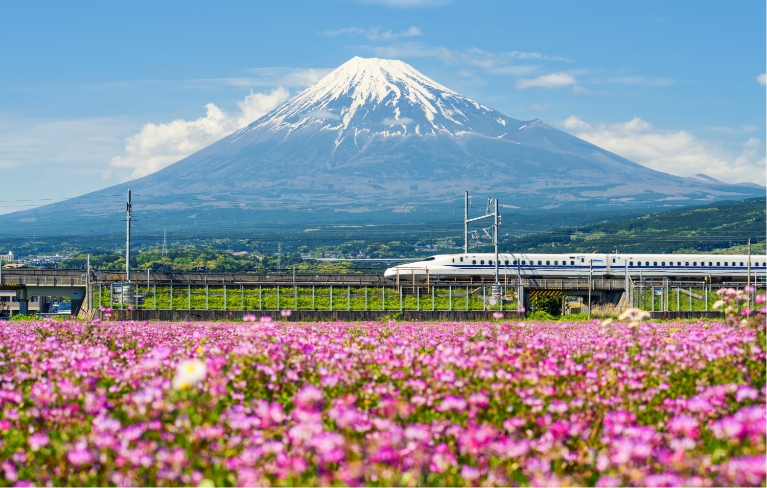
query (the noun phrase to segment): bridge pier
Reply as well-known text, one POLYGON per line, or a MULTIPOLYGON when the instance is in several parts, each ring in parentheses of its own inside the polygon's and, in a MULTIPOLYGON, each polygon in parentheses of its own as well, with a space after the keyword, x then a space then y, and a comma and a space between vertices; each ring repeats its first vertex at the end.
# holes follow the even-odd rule
POLYGON ((16 290, 16 297, 19 304, 19 313, 23 315, 28 315, 29 310, 28 306, 29 298, 26 288, 20 288, 16 290))

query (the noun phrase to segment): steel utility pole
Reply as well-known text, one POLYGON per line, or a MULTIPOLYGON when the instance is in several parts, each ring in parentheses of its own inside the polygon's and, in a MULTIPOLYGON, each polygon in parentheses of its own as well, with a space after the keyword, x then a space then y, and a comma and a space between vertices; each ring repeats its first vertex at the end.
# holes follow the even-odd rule
POLYGON ((130 255, 131 233, 132 208, 131 195, 131 191, 129 188, 127 192, 126 215, 126 283, 130 283, 130 255))
POLYGON ((589 310, 589 316, 588 320, 591 320, 591 287, 593 286, 594 280, 594 258, 590 258, 592 259, 589 259, 589 310))
POLYGON ((494 206, 494 223, 493 227, 494 231, 493 235, 494 243, 495 261, 493 294, 500 294, 499 271, 499 252, 498 247, 499 241, 498 236, 500 221, 499 210, 499 206, 498 199, 495 199, 494 206))
POLYGON ((464 228, 464 253, 468 255, 468 217, 469 199, 469 195, 468 191, 465 191, 465 197, 464 228))
POLYGON ((494 221, 492 225, 492 232, 491 237, 493 242, 495 258, 494 267, 494 282, 492 288, 492 297, 499 297, 501 294, 501 289, 499 277, 499 252, 498 248, 499 242, 499 227, 501 224, 501 217, 499 213, 499 203, 498 199, 488 199, 488 207, 486 210, 486 215, 471 219, 468 218, 469 198, 468 191, 465 191, 464 235, 464 252, 468 255, 468 223, 492 217, 494 221), (491 214, 489 209, 492 204, 493 210, 491 214))

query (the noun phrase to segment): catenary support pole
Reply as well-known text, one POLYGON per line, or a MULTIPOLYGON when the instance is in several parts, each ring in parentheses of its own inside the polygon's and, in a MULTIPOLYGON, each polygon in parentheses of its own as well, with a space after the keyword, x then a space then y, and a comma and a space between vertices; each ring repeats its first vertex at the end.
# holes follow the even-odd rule
POLYGON ((464 254, 468 254, 468 216, 469 196, 468 191, 465 191, 464 206, 464 254))
MULTIPOLYGON (((125 282, 130 284, 130 256, 131 234, 132 208, 131 196, 131 192, 130 187, 127 191, 126 214, 126 256, 125 254, 126 262, 126 278, 125 282)), ((123 289, 123 295, 124 293, 124 287, 123 289)))

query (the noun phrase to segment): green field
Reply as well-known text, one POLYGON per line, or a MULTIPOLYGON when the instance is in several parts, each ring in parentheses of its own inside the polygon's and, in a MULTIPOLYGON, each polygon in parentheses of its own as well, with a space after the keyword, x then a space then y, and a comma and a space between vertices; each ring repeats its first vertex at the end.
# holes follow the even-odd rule
POLYGON ((161 309, 185 310, 189 309, 236 310, 358 310, 379 311, 422 310, 516 310, 516 301, 512 299, 512 289, 508 289, 508 303, 485 306, 485 296, 490 296, 490 287, 483 288, 476 286, 433 287, 419 286, 414 290, 412 286, 368 287, 331 286, 314 287, 273 286, 253 287, 237 286, 225 287, 203 287, 202 286, 165 286, 151 287, 139 286, 131 303, 123 303, 121 295, 116 292, 110 303, 110 289, 104 286, 94 298, 93 307, 110 306, 114 308, 161 309))

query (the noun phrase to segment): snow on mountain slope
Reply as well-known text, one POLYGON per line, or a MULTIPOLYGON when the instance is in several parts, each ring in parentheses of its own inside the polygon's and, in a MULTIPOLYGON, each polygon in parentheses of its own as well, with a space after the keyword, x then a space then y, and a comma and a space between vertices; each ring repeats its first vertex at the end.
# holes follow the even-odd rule
MULTIPOLYGON (((433 81, 402 61, 356 57, 342 65, 317 83, 247 127, 239 131, 239 135, 264 129, 272 133, 297 132, 309 129, 329 131, 337 134, 336 141, 340 141, 351 134, 366 133, 433 135, 444 133, 456 135, 466 132, 479 133, 490 136, 502 136, 517 121, 465 97, 433 81)), ((237 133, 232 140, 239 138, 237 133)))

